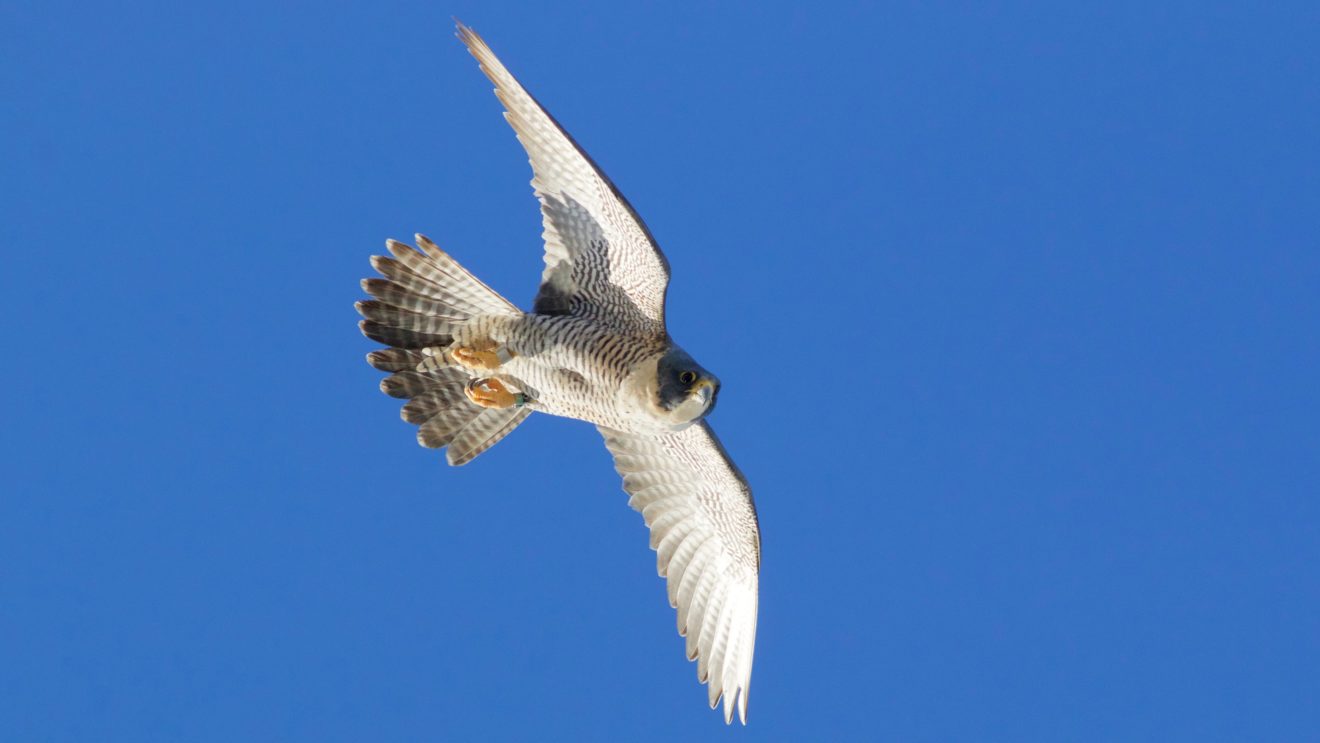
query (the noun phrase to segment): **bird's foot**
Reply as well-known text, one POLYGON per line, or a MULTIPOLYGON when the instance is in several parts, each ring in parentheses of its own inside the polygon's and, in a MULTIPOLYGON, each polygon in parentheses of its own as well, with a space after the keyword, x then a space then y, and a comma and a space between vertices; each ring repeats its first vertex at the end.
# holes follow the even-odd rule
POLYGON ((472 370, 481 371, 491 371, 499 368, 501 364, 512 358, 513 354, 502 345, 490 340, 484 340, 465 346, 453 346, 448 350, 448 354, 455 363, 472 370))
POLYGON ((491 408, 506 408, 525 405, 529 400, 526 394, 512 391, 500 380, 494 377, 473 379, 469 381, 465 387, 465 393, 472 402, 482 407, 491 408))

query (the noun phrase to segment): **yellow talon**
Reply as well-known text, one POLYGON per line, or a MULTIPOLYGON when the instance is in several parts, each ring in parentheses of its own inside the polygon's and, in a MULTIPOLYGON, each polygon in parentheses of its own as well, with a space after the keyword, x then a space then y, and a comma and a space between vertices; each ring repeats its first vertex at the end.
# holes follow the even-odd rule
POLYGON ((475 342, 467 346, 454 346, 448 350, 448 356, 454 362, 469 369, 481 371, 491 371, 497 369, 516 355, 513 351, 492 340, 487 339, 475 342))
POLYGON ((451 357, 459 364, 470 369, 487 371, 497 369, 500 365, 499 355, 494 350, 481 350, 464 347, 456 347, 451 352, 451 357))
POLYGON ((507 408, 522 403, 525 399, 524 395, 511 392, 500 380, 493 378, 484 378, 470 380, 465 387, 465 393, 472 402, 480 406, 488 408, 507 408))

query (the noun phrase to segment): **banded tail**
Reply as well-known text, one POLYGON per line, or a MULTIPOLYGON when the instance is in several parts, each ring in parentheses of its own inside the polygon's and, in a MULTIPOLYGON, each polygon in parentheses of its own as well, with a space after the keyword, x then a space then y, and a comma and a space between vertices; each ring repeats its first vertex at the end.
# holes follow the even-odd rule
POLYGON ((363 279, 361 288, 375 299, 360 301, 355 306, 364 319, 359 325, 364 335, 391 348, 369 352, 366 360, 374 367, 392 374, 381 381, 381 390, 392 397, 407 399, 401 410, 402 419, 419 426, 417 437, 420 445, 430 448, 447 447, 446 458, 451 465, 464 465, 494 445, 521 423, 532 411, 527 407, 486 408, 469 401, 464 388, 473 375, 462 366, 448 364, 446 350, 454 343, 454 333, 470 319, 482 316, 522 314, 517 308, 480 281, 420 233, 415 237, 421 252, 391 239, 385 242, 392 257, 372 256, 372 265, 384 278, 363 279))

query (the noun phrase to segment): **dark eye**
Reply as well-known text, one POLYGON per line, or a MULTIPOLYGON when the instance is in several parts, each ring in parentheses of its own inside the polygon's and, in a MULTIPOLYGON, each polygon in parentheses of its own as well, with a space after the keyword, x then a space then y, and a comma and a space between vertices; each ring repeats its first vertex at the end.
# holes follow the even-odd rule
POLYGON ((689 385, 695 382, 698 376, 694 371, 682 371, 679 376, 679 380, 682 384, 689 385))

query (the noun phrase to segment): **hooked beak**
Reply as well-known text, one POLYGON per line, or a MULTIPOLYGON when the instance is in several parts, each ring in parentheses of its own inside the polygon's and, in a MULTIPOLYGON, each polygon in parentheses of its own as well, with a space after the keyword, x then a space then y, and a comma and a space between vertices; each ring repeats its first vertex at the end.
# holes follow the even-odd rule
POLYGON ((683 398, 667 412, 671 421, 678 426, 677 430, 707 415, 714 407, 719 387, 718 381, 711 378, 701 378, 688 388, 683 398))
POLYGON ((709 401, 715 392, 715 383, 710 378, 703 378, 694 385, 693 392, 698 394, 702 397, 703 401, 709 401))
POLYGON ((718 391, 718 382, 711 378, 702 378, 693 388, 693 394, 699 396, 704 410, 708 413, 713 409, 715 398, 718 391))

